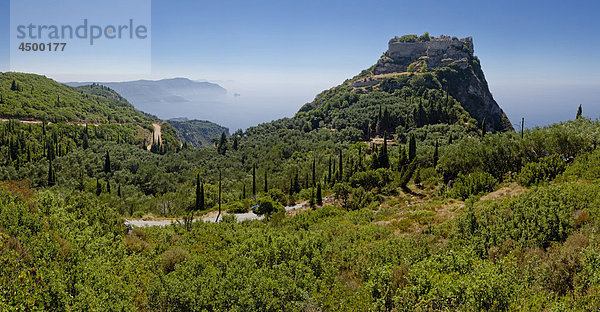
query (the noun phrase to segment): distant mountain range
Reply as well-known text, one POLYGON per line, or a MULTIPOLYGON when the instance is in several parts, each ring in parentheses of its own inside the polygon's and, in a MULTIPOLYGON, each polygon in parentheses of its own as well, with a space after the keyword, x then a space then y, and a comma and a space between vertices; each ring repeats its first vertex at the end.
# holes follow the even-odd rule
POLYGON ((227 90, 215 83, 194 81, 186 78, 174 78, 153 81, 149 80, 143 80, 120 82, 68 82, 67 85, 77 87, 94 83, 106 86, 116 91, 138 109, 152 114, 166 120, 183 116, 193 119, 211 120, 220 123, 228 123, 227 114, 230 110, 227 106, 226 100, 227 90))

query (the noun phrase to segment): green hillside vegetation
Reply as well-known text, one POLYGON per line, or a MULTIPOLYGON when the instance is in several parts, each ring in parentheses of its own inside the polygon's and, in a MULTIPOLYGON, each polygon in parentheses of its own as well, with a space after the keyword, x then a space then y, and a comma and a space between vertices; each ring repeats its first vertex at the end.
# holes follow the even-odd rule
POLYGON ((212 122, 204 120, 187 120, 183 121, 173 120, 166 121, 175 129, 179 138, 184 142, 190 144, 197 148, 211 146, 213 143, 212 139, 219 138, 223 132, 229 135, 229 129, 212 122))
MULTIPOLYGON (((434 309, 480 311, 596 310, 600 307, 599 244, 596 234, 600 212, 598 172, 600 153, 593 144, 599 138, 600 122, 581 119, 576 121, 526 131, 523 139, 512 133, 487 135, 483 139, 466 138, 441 148, 438 168, 431 168, 421 157, 420 183, 414 175, 404 190, 396 184, 401 177, 397 170, 385 168, 360 170, 336 183, 332 189, 339 192, 346 184, 350 194, 346 207, 342 206, 341 194, 336 206, 325 206, 286 217, 283 212, 275 212, 269 221, 249 221, 238 223, 230 216, 218 224, 198 222, 189 227, 182 224, 159 228, 137 228, 128 234, 122 220, 129 212, 119 211, 111 201, 117 194, 96 196, 91 190, 77 190, 61 180, 49 190, 32 190, 26 182, 4 182, 0 196, 2 207, 0 213, 2 273, 3 308, 10 307, 78 310, 87 309, 179 311, 226 310, 303 310, 310 309, 371 311, 376 310, 421 311, 434 309), (553 178, 541 179, 530 188, 517 187, 518 178, 535 163, 548 164, 547 157, 535 158, 542 154, 561 155, 560 172, 553 178), (470 180, 474 173, 485 173, 499 183, 492 188, 515 190, 515 195, 479 197, 490 190, 477 191, 479 178, 470 180), (466 157, 458 174, 465 182, 448 189, 439 170, 466 157), (454 189, 466 186, 474 192, 465 202, 452 198, 454 189), (495 157, 525 164, 500 169, 503 164, 488 166, 495 157), (488 158, 472 163, 477 151, 485 151, 488 158), (465 144, 475 145, 471 153, 456 152, 465 144)), ((111 152, 111 167, 126 166, 119 153, 111 152)), ((147 154, 165 160, 176 154, 158 155, 139 150, 134 159, 147 154)), ((215 152, 205 157, 222 161, 228 158, 215 152)), ((184 187, 193 202, 193 182, 184 187)), ((188 156, 210 149, 179 151, 188 156)), ((99 156, 97 170, 101 170, 103 159, 99 156)), ((365 157, 365 164, 372 164, 372 157, 365 157)), ((64 175, 65 168, 57 170, 57 176, 64 175)), ((330 183, 319 179, 328 191, 330 183)), ((203 181, 212 171, 204 171, 203 181)), ((273 200, 280 200, 271 189, 273 200)), ((225 183, 227 190, 236 184, 225 183)))
MULTIPOLYGON (((436 74, 425 73, 406 77, 401 86, 363 93, 343 85, 323 93, 296 115, 219 137, 212 146, 199 149, 179 143, 174 128, 162 122, 162 143, 148 141, 154 120, 149 119, 146 129, 135 121, 84 126, 65 122, 29 124, 14 120, 0 123, 0 290, 0 310, 138 310, 161 311, 252 310, 275 311, 334 310, 347 311, 417 311, 442 310, 487 311, 596 310, 600 308, 598 224, 599 162, 600 121, 580 116, 575 120, 523 132, 487 133, 442 86, 436 74), (265 219, 239 222, 229 213, 220 223, 190 222, 190 218, 211 215, 220 205, 223 211, 246 212, 253 206, 265 219), (174 218, 187 220, 164 227, 126 229, 124 219, 174 218), (282 207, 305 202, 303 210, 286 213, 282 207)), ((115 93, 93 85, 73 93, 119 100, 115 93)), ((14 93, 9 86, 0 90, 3 99, 14 93)))
POLYGON ((403 75, 398 77, 385 79, 376 87, 370 87, 368 92, 350 87, 350 81, 319 94, 314 101, 303 106, 294 118, 303 122, 302 129, 307 131, 324 127, 335 129, 344 133, 354 140, 360 139, 364 140, 377 136, 396 134, 402 136, 411 130, 432 124, 458 124, 465 127, 465 131, 471 131, 478 124, 463 108, 460 104, 443 89, 436 75, 432 73, 403 75))
POLYGON ((135 123, 151 128, 150 124, 156 118, 136 110, 133 106, 115 92, 103 86, 95 85, 73 88, 56 82, 43 76, 11 72, 0 73, 0 118, 16 118, 33 119, 43 121, 54 122, 93 123, 135 123))

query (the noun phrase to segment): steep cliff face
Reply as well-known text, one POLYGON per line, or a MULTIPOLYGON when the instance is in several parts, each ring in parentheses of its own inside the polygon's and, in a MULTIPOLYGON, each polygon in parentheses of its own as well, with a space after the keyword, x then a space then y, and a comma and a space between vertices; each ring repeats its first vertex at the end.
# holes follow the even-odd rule
POLYGON ((355 87, 374 86, 385 77, 422 72, 433 72, 441 83, 443 88, 453 97, 458 100, 467 112, 480 123, 485 120, 488 131, 504 131, 513 130, 512 125, 505 114, 494 99, 489 89, 478 59, 474 54, 473 42, 471 37, 460 39, 443 36, 438 38, 416 39, 407 42, 405 37, 390 39, 388 49, 372 69, 372 77, 355 82, 355 87))

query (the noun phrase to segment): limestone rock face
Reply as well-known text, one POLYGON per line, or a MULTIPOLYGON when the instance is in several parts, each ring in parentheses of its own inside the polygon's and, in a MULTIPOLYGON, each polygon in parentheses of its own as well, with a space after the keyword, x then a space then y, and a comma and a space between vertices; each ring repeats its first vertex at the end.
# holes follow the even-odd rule
POLYGON ((473 41, 471 37, 460 39, 443 36, 432 38, 426 41, 403 42, 397 37, 390 39, 388 49, 373 68, 373 75, 381 75, 421 70, 426 64, 426 70, 435 72, 440 80, 446 80, 447 92, 461 103, 471 116, 481 123, 485 119, 487 130, 494 131, 503 131, 514 130, 508 118, 496 102, 490 92, 478 59, 474 55, 473 41))

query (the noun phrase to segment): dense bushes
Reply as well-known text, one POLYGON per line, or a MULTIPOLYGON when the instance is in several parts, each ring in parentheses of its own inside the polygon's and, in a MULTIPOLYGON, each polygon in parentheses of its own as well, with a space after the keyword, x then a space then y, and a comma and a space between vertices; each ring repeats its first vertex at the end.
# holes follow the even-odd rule
POLYGON ((600 191, 599 186, 591 185, 567 184, 540 188, 513 198, 500 204, 493 202, 483 202, 474 209, 470 207, 461 216, 458 220, 458 229, 461 237, 467 237, 474 240, 479 251, 483 256, 491 246, 500 246, 510 240, 523 247, 549 247, 552 242, 563 242, 571 232, 575 229, 574 212, 578 210, 590 211, 596 217, 598 213, 598 200, 594 194, 600 191))
POLYGON ((530 162, 523 167, 517 177, 517 179, 521 185, 529 186, 553 180, 558 175, 564 171, 566 166, 563 158, 559 155, 554 155, 543 158, 538 162, 530 162))
POLYGON ((472 196, 480 194, 484 192, 491 192, 496 185, 497 181, 490 173, 484 172, 479 171, 465 175, 459 174, 452 187, 448 192, 448 196, 458 198, 464 200, 472 196))
MULTIPOLYGON (((348 199, 348 212, 332 205, 313 211, 298 212, 295 216, 268 222, 264 221, 207 223, 195 222, 189 231, 179 224, 161 228, 135 229, 127 235, 121 220, 112 209, 98 204, 96 198, 75 193, 63 200, 49 192, 25 195, 0 194, 0 259, 11 263, 10 267, 0 265, 2 291, 11 291, 13 301, 1 301, 6 305, 60 310, 67 309, 93 309, 168 311, 237 310, 299 311, 308 309, 347 310, 353 309, 410 311, 439 310, 496 311, 513 310, 537 302, 536 310, 559 306, 583 310, 596 309, 599 303, 593 299, 599 288, 597 243, 587 231, 597 226, 599 214, 598 185, 567 184, 538 187, 531 192, 498 202, 469 202, 447 234, 440 236, 435 229, 402 237, 395 235, 390 227, 372 223, 375 213, 371 208, 360 209, 380 199, 358 187, 348 199), (591 217, 577 225, 574 221, 576 211, 587 211, 591 217), (568 301, 574 293, 579 300, 568 301)), ((269 197, 259 201, 279 205, 269 197)))

